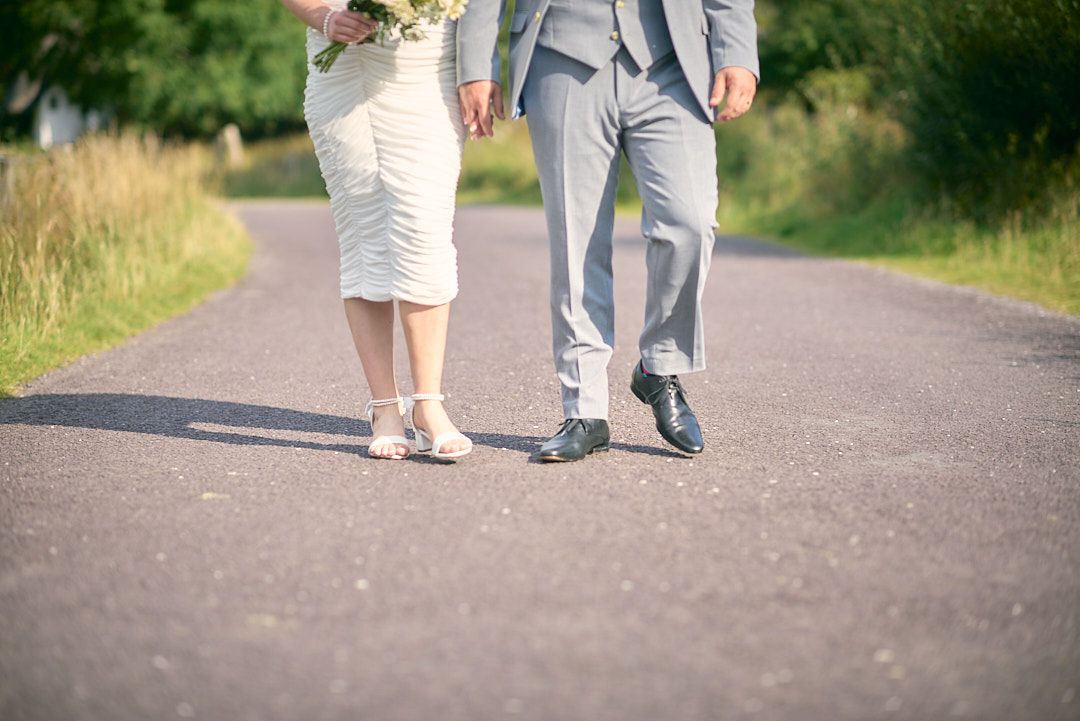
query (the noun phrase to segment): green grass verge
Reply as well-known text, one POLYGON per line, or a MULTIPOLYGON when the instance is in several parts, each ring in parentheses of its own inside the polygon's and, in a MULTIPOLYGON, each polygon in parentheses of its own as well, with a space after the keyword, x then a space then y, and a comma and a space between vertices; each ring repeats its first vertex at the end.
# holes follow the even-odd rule
POLYGON ((722 219, 722 231, 768 238, 811 255, 854 260, 945 283, 975 287, 994 294, 1030 301, 1060 313, 1080 315, 1080 241, 1077 237, 1078 225, 1051 216, 1025 228, 1020 224, 981 228, 972 223, 942 221, 903 210, 903 202, 873 204, 862 210, 841 215, 816 215, 799 209, 757 216, 735 212, 722 219))
POLYGON ((144 139, 95 137, 63 150, 15 164, 8 168, 0 211, 0 394, 11 395, 20 384, 81 356, 113 346, 134 334, 193 307, 210 293, 233 283, 245 273, 252 245, 244 230, 214 201, 206 174, 209 163, 206 151, 198 148, 164 148, 144 139))

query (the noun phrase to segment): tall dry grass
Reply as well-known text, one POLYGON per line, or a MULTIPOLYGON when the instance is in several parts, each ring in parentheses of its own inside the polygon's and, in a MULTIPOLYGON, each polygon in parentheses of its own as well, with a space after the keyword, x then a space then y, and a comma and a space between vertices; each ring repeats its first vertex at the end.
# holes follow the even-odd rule
POLYGON ((937 217, 907 223, 903 231, 909 245, 928 249, 914 259, 899 259, 893 263, 898 269, 952 283, 978 286, 995 293, 1029 300, 1052 310, 1075 315, 1080 314, 1080 192, 1067 186, 1056 190, 1039 213, 1014 211, 998 223, 978 225, 970 221, 945 221, 937 217))
POLYGON ((209 171, 211 156, 205 148, 164 145, 152 137, 124 134, 117 136, 95 135, 44 156, 15 156, 6 160, 0 187, 0 394, 10 392, 16 384, 80 355, 107 347, 131 334, 190 307, 211 291, 226 285, 243 274, 251 245, 239 226, 214 205, 209 171))

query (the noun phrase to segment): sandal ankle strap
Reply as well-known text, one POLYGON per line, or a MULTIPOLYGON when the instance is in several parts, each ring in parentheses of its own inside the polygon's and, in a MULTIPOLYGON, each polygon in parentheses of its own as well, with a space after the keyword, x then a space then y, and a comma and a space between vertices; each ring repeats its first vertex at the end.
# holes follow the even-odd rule
POLYGON ((413 401, 444 401, 445 397, 444 394, 439 393, 437 394, 413 394, 411 397, 413 401))
POLYGON ((383 407, 397 405, 399 414, 403 415, 411 409, 412 403, 411 399, 406 398, 400 397, 385 399, 375 399, 369 400, 365 408, 365 412, 372 420, 375 407, 383 407))

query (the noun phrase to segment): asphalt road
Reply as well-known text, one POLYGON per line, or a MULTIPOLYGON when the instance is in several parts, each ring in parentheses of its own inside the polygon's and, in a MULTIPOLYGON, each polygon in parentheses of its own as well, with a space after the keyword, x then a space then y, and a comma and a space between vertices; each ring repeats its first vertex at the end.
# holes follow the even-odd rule
POLYGON ((628 387, 643 305, 644 252, 634 219, 619 219, 616 251, 617 347, 612 364, 613 450, 576 464, 540 465, 536 451, 562 420, 549 352, 544 225, 539 210, 466 207, 458 218, 462 293, 454 305, 445 385, 450 412, 477 444, 474 454, 456 463, 367 459, 366 391, 337 297, 336 252, 327 205, 319 203, 244 203, 233 206, 259 243, 250 276, 236 287, 116 349, 49 374, 0 406, 0 719, 28 719, 356 719, 378 721, 765 719, 1080 720, 1080 318, 849 263, 803 258, 768 244, 725 238, 718 243, 706 298, 710 368, 683 379, 706 433, 706 453, 690 459, 665 446, 628 387))

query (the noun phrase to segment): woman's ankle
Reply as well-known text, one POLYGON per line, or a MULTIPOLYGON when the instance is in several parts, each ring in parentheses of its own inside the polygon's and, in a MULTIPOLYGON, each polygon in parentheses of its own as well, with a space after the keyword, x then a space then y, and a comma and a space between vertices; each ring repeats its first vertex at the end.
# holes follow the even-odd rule
POLYGON ((376 407, 373 412, 374 419, 372 423, 381 425, 385 423, 389 423, 395 419, 403 426, 404 424, 404 419, 398 411, 398 406, 393 405, 384 407, 376 407))
POLYGON ((456 429, 455 424, 451 421, 442 404, 440 401, 417 401, 414 407, 413 414, 414 424, 427 431, 431 431, 434 420, 434 426, 441 426, 446 425, 456 429))

